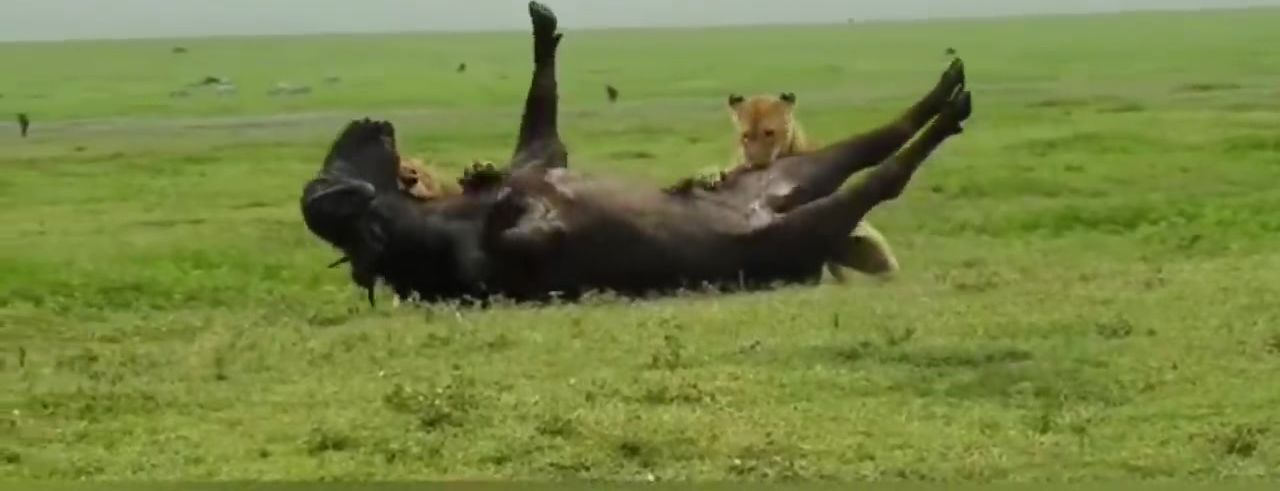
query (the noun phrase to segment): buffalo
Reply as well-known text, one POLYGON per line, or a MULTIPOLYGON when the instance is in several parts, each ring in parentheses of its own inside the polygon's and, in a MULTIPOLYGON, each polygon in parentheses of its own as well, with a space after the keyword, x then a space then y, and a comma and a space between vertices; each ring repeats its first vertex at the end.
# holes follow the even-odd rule
POLYGON ((362 119, 349 122, 330 147, 319 175, 305 184, 300 204, 305 225, 314 234, 343 253, 353 281, 366 291, 372 304, 374 287, 381 281, 402 298, 416 296, 424 301, 485 300, 498 296, 518 301, 571 300, 596 289, 626 296, 665 294, 689 288, 749 289, 819 281, 824 263, 872 208, 900 195, 916 170, 944 141, 960 132, 972 109, 962 61, 952 60, 932 89, 891 122, 805 154, 780 159, 770 167, 729 173, 713 183, 690 178, 665 188, 571 171, 568 151, 558 132, 557 50, 562 39, 554 13, 541 3, 528 3, 533 33, 533 72, 512 157, 504 166, 472 166, 459 181, 461 193, 423 202, 409 195, 398 186, 397 132, 390 122, 362 119), (842 186, 851 175, 866 168, 865 177, 848 186, 842 186))

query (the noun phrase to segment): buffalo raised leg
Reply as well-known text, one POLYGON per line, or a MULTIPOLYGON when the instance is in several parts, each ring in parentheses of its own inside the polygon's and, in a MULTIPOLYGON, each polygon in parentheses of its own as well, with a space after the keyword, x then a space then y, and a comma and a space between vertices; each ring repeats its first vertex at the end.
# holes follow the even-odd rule
POLYGON ((794 193, 776 202, 775 211, 782 211, 831 193, 840 187, 854 173, 881 163, 909 141, 944 108, 954 94, 965 87, 965 74, 963 62, 957 58, 944 71, 934 88, 893 121, 882 126, 821 148, 809 154, 795 158, 781 160, 776 164, 777 170, 787 181, 795 184, 794 193))
POLYGON ((558 22, 554 13, 546 6, 537 2, 529 2, 528 7, 533 29, 534 45, 534 70, 522 117, 517 144, 511 164, 511 171, 548 169, 567 166, 567 151, 558 133, 558 90, 556 74, 556 53, 563 34, 557 32, 558 22))
MULTIPOLYGON (((499 189, 491 208, 484 218, 480 241, 481 246, 490 256, 494 279, 506 286, 505 295, 525 300, 539 297, 539 287, 525 280, 542 276, 536 258, 552 249, 563 234, 563 225, 545 198, 556 194, 555 190, 548 190, 547 171, 567 167, 567 150, 558 133, 558 90, 556 74, 556 53, 563 35, 557 32, 558 24, 555 14, 546 6, 537 2, 529 2, 528 7, 532 25, 534 70, 522 117, 515 154, 498 187, 488 189, 499 189)), ((491 172, 479 172, 479 176, 491 175, 491 172)))
POLYGON ((972 111, 971 94, 957 86, 944 102, 938 115, 923 131, 919 137, 903 148, 891 158, 872 169, 864 179, 854 185, 795 209, 780 218, 770 226, 771 232, 778 232, 778 237, 794 240, 798 238, 815 238, 820 243, 834 243, 848 235, 871 209, 882 202, 894 199, 900 195, 918 167, 948 138, 962 132, 961 123, 968 119, 972 111))

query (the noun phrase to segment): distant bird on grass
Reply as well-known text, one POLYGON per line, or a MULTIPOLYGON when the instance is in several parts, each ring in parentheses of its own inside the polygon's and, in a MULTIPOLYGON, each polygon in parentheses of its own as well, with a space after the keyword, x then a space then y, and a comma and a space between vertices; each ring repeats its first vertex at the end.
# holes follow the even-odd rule
POLYGON ((26 138, 28 135, 30 124, 30 120, 29 116, 25 113, 17 113, 17 121, 19 126, 21 138, 26 138))
POLYGON ((176 46, 172 48, 172 53, 177 54, 184 54, 188 52, 188 48, 181 46, 176 46))
POLYGON ((606 90, 607 96, 610 102, 616 102, 620 94, 618 90, 614 86, 606 84, 606 90))
POLYGON ((199 81, 190 85, 195 86, 202 86, 225 85, 231 84, 232 82, 229 78, 209 75, 204 77, 199 81))
POLYGON ((466 72, 467 68, 467 64, 465 62, 459 64, 456 70, 457 73, 462 73, 466 72))

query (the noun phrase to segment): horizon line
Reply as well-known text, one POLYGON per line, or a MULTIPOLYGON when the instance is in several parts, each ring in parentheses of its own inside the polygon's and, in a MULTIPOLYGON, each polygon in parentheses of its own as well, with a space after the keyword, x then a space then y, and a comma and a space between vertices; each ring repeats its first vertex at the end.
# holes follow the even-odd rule
MULTIPOLYGON (((1101 17, 1140 14, 1189 14, 1209 12, 1231 12, 1255 10, 1280 10, 1280 6, 1272 5, 1214 7, 1129 9, 1090 12, 1058 12, 970 15, 945 15, 933 17, 889 17, 860 20, 851 17, 845 22, 819 21, 710 24, 705 25, 597 26, 567 29, 561 25, 561 32, 640 31, 701 30, 729 30, 747 28, 823 27, 941 23, 1022 19, 1047 19, 1069 17, 1101 17)), ((500 28, 409 30, 360 30, 344 31, 340 30, 277 34, 269 33, 241 33, 180 36, 158 35, 154 36, 92 37, 71 37, 59 39, 39 38, 0 40, 0 44, 45 44, 91 42, 182 41, 192 41, 261 38, 284 38, 350 36, 449 35, 524 33, 526 28, 500 28)))

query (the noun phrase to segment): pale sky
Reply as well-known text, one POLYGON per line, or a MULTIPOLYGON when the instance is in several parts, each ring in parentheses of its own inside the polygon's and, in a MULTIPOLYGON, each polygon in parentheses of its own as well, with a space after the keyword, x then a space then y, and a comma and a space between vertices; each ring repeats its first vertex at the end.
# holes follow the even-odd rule
MULTIPOLYGON (((357 32, 526 29, 525 0, 0 0, 0 41, 267 34, 298 34, 322 32, 357 32)), ((544 0, 559 14, 563 28, 697 26, 775 23, 837 23, 851 17, 866 20, 1095 12, 1125 10, 1222 8, 1280 4, 1280 0, 544 0)))

